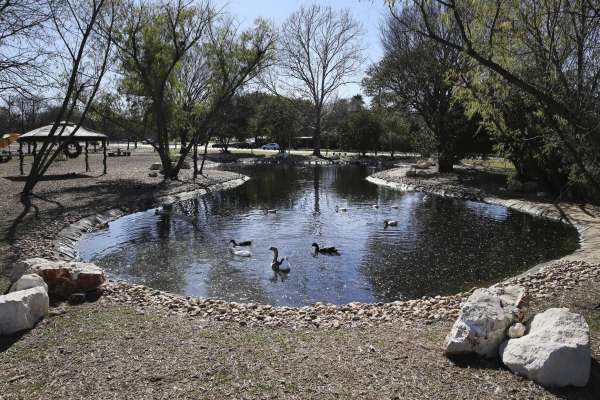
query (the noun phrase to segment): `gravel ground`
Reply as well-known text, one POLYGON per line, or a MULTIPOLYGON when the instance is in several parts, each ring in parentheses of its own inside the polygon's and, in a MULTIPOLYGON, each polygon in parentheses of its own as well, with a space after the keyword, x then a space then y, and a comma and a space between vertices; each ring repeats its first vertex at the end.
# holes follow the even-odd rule
MULTIPOLYGON (((24 216, 20 215, 24 209, 20 201, 19 194, 23 186, 23 179, 19 174, 19 164, 16 158, 5 164, 0 164, 0 184, 2 188, 0 192, 0 271, 15 259, 23 257, 55 257, 52 242, 56 234, 64 227, 86 216, 102 212, 117 206, 126 211, 149 207, 156 203, 156 199, 165 195, 194 190, 235 178, 236 174, 209 168, 205 170, 207 176, 199 177, 195 182, 191 182, 191 170, 182 170, 179 181, 164 182, 160 174, 154 178, 148 176, 150 164, 160 161, 157 154, 147 149, 132 153, 132 157, 120 157, 108 158, 108 174, 102 175, 102 154, 90 154, 90 165, 92 172, 85 174, 85 166, 82 158, 54 163, 49 171, 45 180, 39 183, 35 190, 36 196, 32 198, 33 208, 24 216)), ((0 280, 0 291, 5 291, 6 281, 0 280)), ((26 157, 25 170, 27 172, 31 157, 26 157)))
MULTIPOLYGON (((443 356, 441 348, 444 336, 451 326, 451 321, 439 321, 428 324, 395 323, 366 325, 347 329, 332 329, 243 326, 237 323, 210 321, 203 318, 157 312, 144 312, 130 306, 101 301, 77 306, 67 306, 64 314, 47 319, 13 343, 4 343, 5 352, 0 353, 0 399, 70 399, 74 398, 131 399, 227 398, 254 399, 288 398, 293 399, 329 399, 352 398, 377 399, 503 399, 545 398, 597 399, 600 392, 600 366, 594 361, 591 383, 584 389, 571 388, 551 391, 512 374, 497 362, 478 359, 462 359, 450 360, 443 356)), ((568 306, 598 324, 598 311, 591 306, 599 300, 599 281, 582 283, 578 291, 566 290, 559 295, 542 303, 534 302, 533 307, 568 306)), ((597 324, 593 329, 592 343, 598 360, 599 337, 597 324)))
MULTIPOLYGON (((113 281, 99 301, 78 306, 62 305, 52 309, 52 315, 26 334, 0 340, 0 399, 147 398, 266 398, 464 399, 549 398, 600 399, 600 267, 579 262, 552 265, 553 275, 542 272, 519 281, 533 291, 531 308, 535 311, 561 305, 583 314, 590 326, 593 356, 592 377, 587 387, 549 390, 514 375, 495 361, 476 359, 447 359, 442 352, 443 341, 461 301, 467 294, 392 305, 355 305, 341 306, 317 305, 303 309, 275 309, 268 306, 234 306, 204 299, 189 299, 113 281)), ((5 188, 0 195, 3 232, 12 234, 1 253, 6 263, 12 257, 45 255, 56 232, 81 217, 113 208, 115 204, 131 210, 146 205, 158 196, 187 190, 233 178, 231 174, 213 171, 199 183, 175 182, 165 186, 159 178, 148 178, 148 165, 157 159, 151 152, 120 159, 109 159, 109 175, 94 173, 65 180, 49 180, 39 185, 38 215, 31 213, 11 232, 12 223, 19 214, 18 195, 22 183, 4 179, 19 174, 16 162, 0 165, 0 180, 5 188)), ((58 164, 51 174, 64 174, 83 166, 79 159, 58 164)), ((97 157, 91 166, 94 171, 100 170, 101 163, 97 157)))

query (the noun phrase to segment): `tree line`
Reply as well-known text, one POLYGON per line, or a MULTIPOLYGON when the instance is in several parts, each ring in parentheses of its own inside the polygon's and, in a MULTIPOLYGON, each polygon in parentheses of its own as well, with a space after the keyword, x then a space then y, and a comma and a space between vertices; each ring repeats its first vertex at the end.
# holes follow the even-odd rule
MULTIPOLYGON (((248 29, 241 29, 235 18, 206 1, 160 0, 4 0, 0 6, 0 97, 5 105, 0 111, 0 125, 3 129, 23 131, 43 121, 53 124, 51 135, 61 134, 61 121, 67 120, 121 137, 147 141, 158 151, 166 178, 176 179, 186 157, 197 159, 198 148, 215 139, 226 145, 251 136, 266 137, 286 148, 299 136, 312 136, 313 154, 320 156, 322 147, 360 151, 414 151, 437 157, 439 170, 448 173, 461 158, 474 154, 495 153, 513 162, 517 181, 538 180, 553 193, 598 199, 600 172, 600 70, 599 66, 600 0, 526 1, 429 0, 385 1, 389 10, 380 27, 384 58, 368 67, 361 83, 369 105, 359 95, 346 100, 335 97, 341 87, 356 80, 364 62, 363 26, 347 11, 319 5, 301 7, 278 26, 260 18, 248 29), (169 145, 174 140, 181 142, 181 154, 173 155, 169 145)), ((65 144, 49 143, 36 153, 24 191, 28 195, 65 144)))

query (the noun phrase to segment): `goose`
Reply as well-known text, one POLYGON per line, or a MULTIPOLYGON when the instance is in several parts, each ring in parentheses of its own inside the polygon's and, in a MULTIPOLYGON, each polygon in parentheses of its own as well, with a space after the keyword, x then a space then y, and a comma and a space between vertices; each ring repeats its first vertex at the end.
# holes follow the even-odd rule
POLYGON ((387 228, 389 226, 396 226, 398 225, 398 221, 394 220, 386 220, 388 219, 384 220, 384 228, 387 228))
POLYGON ((373 204, 372 207, 373 209, 377 209, 380 207, 376 204, 373 204))
POLYGON ((236 242, 235 240, 231 239, 229 243, 233 245, 233 247, 247 246, 251 246, 252 245, 252 241, 251 240, 245 241, 236 242))
POLYGON ((336 205, 335 210, 337 212, 347 212, 348 210, 348 209, 344 207, 340 207, 336 205))
POLYGON ((251 257, 252 255, 251 251, 238 249, 233 245, 228 248, 233 255, 241 257, 251 257))
POLYGON ((339 256, 340 254, 338 250, 334 247, 328 247, 320 248, 318 244, 314 243, 310 246, 314 247, 316 253, 331 255, 335 255, 339 256))
POLYGON ((290 272, 291 267, 290 269, 289 261, 288 260, 288 265, 284 267, 282 267, 283 262, 287 259, 285 258, 281 258, 281 260, 278 260, 278 249, 275 247, 270 247, 269 250, 273 252, 273 259, 271 265, 273 271, 286 273, 290 272))
POLYGON ((422 199, 423 202, 427 202, 430 198, 430 196, 428 195, 424 195, 422 199))

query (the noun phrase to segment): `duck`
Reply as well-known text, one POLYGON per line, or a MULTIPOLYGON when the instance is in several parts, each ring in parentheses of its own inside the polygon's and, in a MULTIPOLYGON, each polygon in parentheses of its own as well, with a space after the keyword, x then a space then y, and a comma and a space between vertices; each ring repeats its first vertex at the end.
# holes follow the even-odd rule
POLYGON ((384 220, 384 228, 387 228, 389 226, 396 226, 398 225, 398 221, 394 220, 386 220, 388 219, 384 220))
POLYGON ((393 209, 397 209, 400 207, 397 205, 392 205, 391 208, 393 209))
POLYGON ((282 260, 278 260, 278 250, 277 248, 272 246, 268 249, 273 252, 273 259, 271 265, 273 271, 278 272, 286 273, 290 272, 291 269, 288 260, 288 266, 287 264, 284 268, 282 265, 287 259, 286 257, 280 259, 282 260))
POLYGON ((268 214, 276 214, 277 212, 277 210, 275 209, 265 209, 265 213, 268 214))
POLYGON ((241 257, 251 257, 252 255, 252 253, 251 252, 247 250, 238 249, 234 246, 232 244, 229 248, 230 251, 233 255, 241 257))
POLYGON ((377 209, 380 207, 376 204, 373 204, 372 207, 373 209, 377 209))
POLYGON ((235 240, 231 239, 229 243, 233 245, 233 247, 247 246, 251 246, 252 245, 252 241, 251 240, 236 242, 235 240))
POLYGON ((428 195, 424 195, 422 199, 423 202, 427 202, 430 198, 430 196, 428 195))
POLYGON ((334 247, 328 247, 320 248, 318 244, 316 243, 312 243, 311 247, 314 247, 315 251, 316 254, 320 253, 321 254, 331 255, 335 255, 339 256, 340 254, 338 250, 334 247))
POLYGON ((337 212, 347 212, 348 210, 348 209, 344 207, 340 207, 336 205, 335 210, 337 212))

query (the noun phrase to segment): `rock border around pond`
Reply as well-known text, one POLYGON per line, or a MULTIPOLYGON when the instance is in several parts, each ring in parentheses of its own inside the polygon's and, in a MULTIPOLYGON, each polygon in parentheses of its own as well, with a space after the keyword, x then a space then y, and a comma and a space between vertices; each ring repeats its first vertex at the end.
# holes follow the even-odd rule
MULTIPOLYGON (((501 206, 538 217, 545 218, 570 224, 577 229, 579 236, 580 248, 573 253, 558 260, 566 260, 585 261, 591 263, 600 263, 600 218, 594 215, 585 208, 595 209, 587 204, 582 206, 568 203, 555 204, 544 202, 536 202, 524 199, 506 198, 491 196, 480 190, 468 188, 455 184, 446 184, 417 179, 407 178, 406 173, 409 168, 398 168, 394 170, 382 171, 366 178, 370 183, 400 191, 417 191, 445 197, 474 201, 478 201, 489 204, 501 206), (394 172, 398 174, 392 179, 385 179, 380 175, 384 173, 389 174, 394 172)), ((536 265, 524 274, 539 271, 543 266, 554 261, 550 261, 536 265)))
POLYGON ((150 196, 141 197, 138 202, 139 205, 133 209, 119 208, 114 208, 102 213, 92 215, 83 218, 63 229, 58 233, 54 242, 54 246, 57 257, 64 260, 72 260, 78 258, 77 242, 86 234, 102 228, 107 227, 109 223, 125 215, 160 205, 169 204, 187 200, 213 192, 235 188, 250 180, 250 177, 243 175, 241 177, 212 185, 208 187, 196 190, 163 196, 155 200, 150 196), (148 201, 152 201, 151 205, 148 201))

